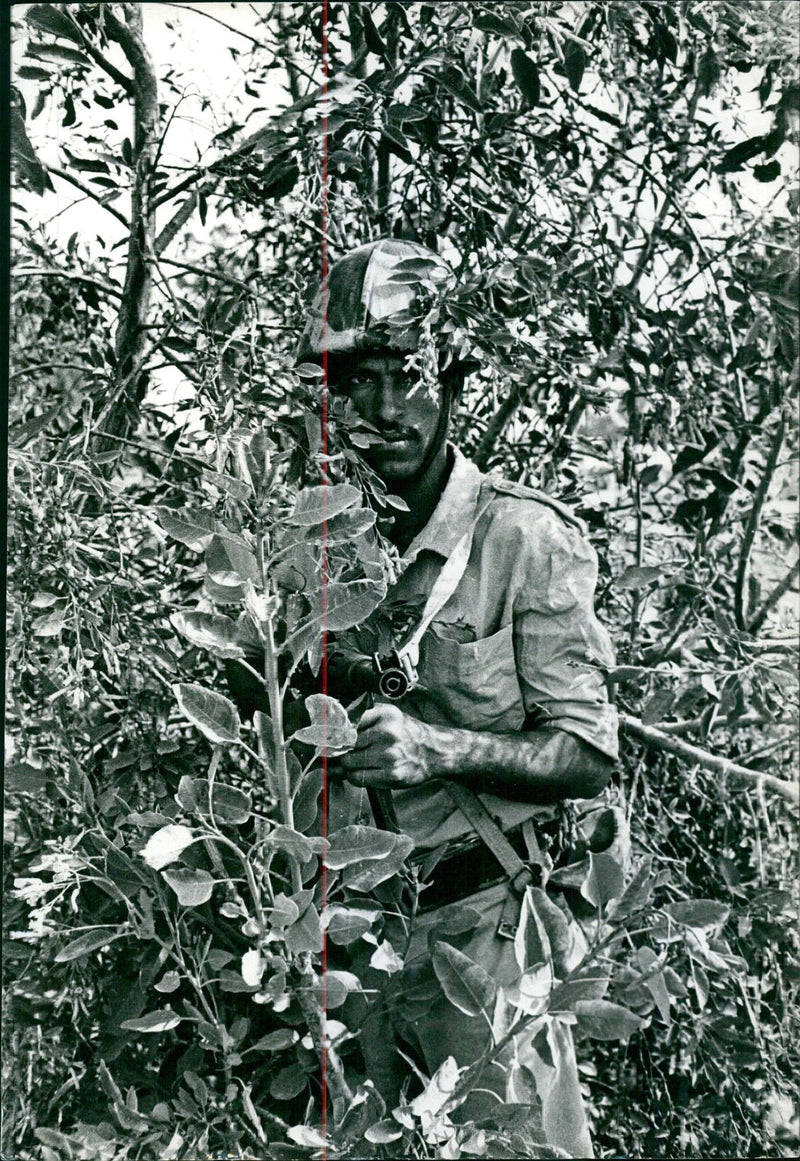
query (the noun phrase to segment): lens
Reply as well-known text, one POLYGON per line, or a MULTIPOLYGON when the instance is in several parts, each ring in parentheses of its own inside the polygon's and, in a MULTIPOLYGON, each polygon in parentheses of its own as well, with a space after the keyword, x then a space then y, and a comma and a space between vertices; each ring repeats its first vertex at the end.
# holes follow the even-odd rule
POLYGON ((390 699, 398 699, 404 695, 408 689, 408 680, 404 672, 398 669, 389 669, 382 673, 379 680, 379 690, 382 695, 390 699))

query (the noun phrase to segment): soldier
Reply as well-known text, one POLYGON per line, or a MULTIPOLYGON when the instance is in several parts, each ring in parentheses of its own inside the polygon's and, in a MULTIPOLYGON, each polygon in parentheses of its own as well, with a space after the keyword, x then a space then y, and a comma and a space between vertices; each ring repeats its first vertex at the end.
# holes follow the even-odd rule
MULTIPOLYGON (((410 1071, 398 1047, 431 1074, 449 1056, 465 1066, 484 1053, 489 1035, 486 1020, 466 1015, 447 1000, 432 975, 430 945, 456 903, 467 929, 442 935, 509 989, 521 972, 513 943, 522 892, 537 870, 553 865, 544 849, 557 829, 562 802, 595 799, 608 784, 617 755, 617 718, 607 699, 601 668, 614 664, 612 648, 592 609, 597 563, 578 518, 545 494, 483 474, 447 440, 449 417, 465 372, 458 361, 420 381, 420 329, 405 324, 422 283, 434 286, 443 262, 431 251, 412 242, 386 239, 360 247, 333 265, 328 277, 326 318, 320 294, 301 339, 298 362, 326 359, 329 388, 350 398, 358 414, 378 431, 363 458, 409 509, 396 517, 390 535, 401 555, 403 572, 387 601, 398 607, 423 609, 412 646, 399 660, 419 682, 396 702, 381 698, 360 717, 357 746, 331 765, 331 771, 357 788, 369 788, 390 821, 415 840, 412 861, 426 885, 401 933, 406 969, 391 977, 362 968, 382 997, 364 1017, 362 1044, 368 1074, 392 1108, 410 1071)), ((544 1105, 545 1136, 572 1155, 591 1156, 570 1036, 561 1028, 549 1041, 549 1066, 530 1044, 517 1043, 517 1061, 525 1051, 544 1105)), ((510 1053, 490 1064, 460 1116, 490 1114, 493 1100, 509 1098, 510 1053)))

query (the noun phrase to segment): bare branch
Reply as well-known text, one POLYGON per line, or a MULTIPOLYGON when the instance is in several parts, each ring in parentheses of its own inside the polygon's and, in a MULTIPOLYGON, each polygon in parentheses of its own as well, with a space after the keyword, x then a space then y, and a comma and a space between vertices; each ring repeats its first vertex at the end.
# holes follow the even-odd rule
POLYGON ((759 610, 750 621, 748 628, 751 633, 756 634, 762 628, 767 616, 779 601, 790 589, 800 574, 800 560, 798 560, 782 580, 773 590, 764 602, 759 610))
POLYGON ((734 595, 734 613, 737 626, 740 630, 747 630, 747 618, 745 589, 749 568, 749 560, 759 524, 761 512, 772 479, 783 442, 787 416, 783 413, 773 438, 768 456, 757 491, 754 497, 746 528, 737 570, 734 595))
POLYGON ((798 804, 800 800, 797 784, 782 780, 772 775, 741 766, 729 759, 717 756, 650 726, 646 726, 638 719, 620 714, 620 721, 623 732, 645 743, 649 748, 675 755, 706 769, 771 789, 790 802, 798 804))
POLYGON ((117 209, 104 201, 102 196, 69 172, 57 167, 47 166, 48 172, 66 181, 85 194, 93 200, 119 221, 127 229, 129 225, 127 218, 117 209))
POLYGON ((13 277, 58 277, 91 285, 114 297, 123 298, 123 292, 120 288, 112 284, 104 283, 97 279, 81 273, 53 268, 23 268, 15 268, 12 272, 13 277))

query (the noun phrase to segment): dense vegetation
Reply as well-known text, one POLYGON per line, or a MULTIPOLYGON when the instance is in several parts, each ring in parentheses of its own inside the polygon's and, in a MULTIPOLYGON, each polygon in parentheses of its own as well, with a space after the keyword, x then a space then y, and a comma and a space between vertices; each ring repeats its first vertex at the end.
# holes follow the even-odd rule
MULTIPOLYGON (((360 982, 347 967, 347 948, 372 940, 378 967, 395 970, 374 891, 401 869, 406 843, 371 829, 319 840, 320 754, 348 746, 353 729, 341 705, 299 688, 300 671, 321 665, 323 574, 332 631, 375 617, 396 563, 374 520, 381 489, 357 458, 365 438, 353 414, 331 399, 322 445, 320 378, 292 364, 306 287, 319 277, 324 221, 330 258, 384 233, 417 238, 444 254, 455 274, 422 305, 432 340, 478 360, 457 419, 458 443, 480 465, 565 497, 586 521, 602 566, 597 608, 617 643, 618 667, 606 675, 625 723, 618 787, 633 832, 624 881, 596 862, 574 884, 593 905, 582 962, 567 964, 546 896, 530 914, 542 968, 561 981, 529 1015, 568 1010, 576 1022, 579 1065, 600 1156, 782 1156, 797 1152, 798 1001, 796 787, 797 399, 798 11, 788 2, 329 3, 327 76, 323 76, 321 4, 189 5, 35 4, 17 14, 12 125, 15 168, 9 500, 4 1155, 45 1161, 316 1156, 550 1156, 544 1145, 520 1141, 514 1115, 456 1130, 430 1084, 393 1117, 365 1082, 347 1014, 360 982), (246 725, 225 696, 223 666, 248 634, 266 648, 265 712, 246 725), (217 46, 225 98, 180 48, 190 22, 217 46), (327 865, 326 951, 318 915, 320 859, 327 865), (320 1102, 320 1037, 327 1037, 327 1107, 320 1102), (71 198, 94 207, 66 236, 71 198)), ((448 960, 439 981, 455 997, 465 968, 448 960)))

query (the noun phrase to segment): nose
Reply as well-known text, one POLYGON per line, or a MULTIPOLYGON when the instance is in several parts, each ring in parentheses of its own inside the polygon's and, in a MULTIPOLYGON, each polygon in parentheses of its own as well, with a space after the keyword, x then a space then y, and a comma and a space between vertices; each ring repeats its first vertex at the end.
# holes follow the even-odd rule
POLYGON ((382 374, 376 387, 374 406, 376 419, 382 424, 387 424, 395 421, 402 415, 406 394, 406 385, 402 380, 391 374, 382 374))

